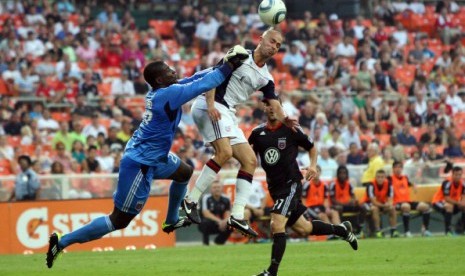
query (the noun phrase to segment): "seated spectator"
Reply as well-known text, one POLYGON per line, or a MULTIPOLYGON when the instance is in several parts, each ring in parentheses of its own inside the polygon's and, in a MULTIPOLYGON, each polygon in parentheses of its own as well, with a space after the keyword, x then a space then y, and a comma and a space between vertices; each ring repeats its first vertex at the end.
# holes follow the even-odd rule
POLYGON ((330 136, 329 135, 325 137, 323 141, 324 143, 324 147, 330 149, 328 148, 333 148, 337 149, 338 154, 339 153, 347 150, 346 146, 345 146, 340 134, 340 130, 336 128, 334 129, 333 129, 330 136))
POLYGON ((128 60, 127 64, 123 70, 122 72, 126 72, 126 74, 129 80, 132 81, 133 81, 143 75, 137 65, 136 60, 133 58, 132 58, 128 60))
POLYGON ((257 221, 261 217, 265 215, 266 195, 261 183, 258 181, 252 181, 252 192, 247 200, 244 212, 244 219, 251 222, 257 221))
POLYGON ((445 148, 444 149, 444 155, 445 157, 454 158, 461 158, 463 157, 463 153, 460 146, 458 139, 452 136, 448 139, 447 147, 445 148))
POLYGON ((112 110, 106 102, 104 98, 100 98, 98 101, 98 106, 96 109, 97 112, 103 116, 101 117, 107 118, 111 118, 113 114, 112 110))
POLYGON ((397 22, 396 26, 396 30, 393 32, 392 37, 397 43, 396 47, 403 48, 408 42, 408 33, 401 22, 397 22))
POLYGON ((193 11, 191 6, 186 5, 181 8, 180 15, 176 21, 175 27, 175 31, 176 39, 180 45, 184 45, 194 40, 194 34, 196 31, 196 21, 192 13, 193 11))
POLYGON ((114 165, 114 161, 115 161, 114 157, 111 153, 108 144, 103 144, 105 145, 101 146, 100 153, 96 158, 100 166, 103 173, 112 173, 114 165))
POLYGON ((375 6, 374 11, 375 14, 377 18, 379 18, 381 22, 385 22, 389 25, 394 25, 394 18, 395 12, 394 8, 390 2, 391 1, 382 0, 379 5, 375 6))
POLYGON ((412 146, 416 145, 417 142, 415 137, 411 134, 411 124, 407 122, 404 125, 401 132, 397 134, 397 138, 399 142, 399 144, 406 146, 412 146))
POLYGON ((304 68, 305 70, 306 76, 310 75, 315 79, 323 77, 323 78, 326 77, 325 67, 323 63, 319 54, 315 53, 311 55, 310 60, 306 63, 304 68))
POLYGON ((225 47, 229 49, 238 43, 238 36, 236 33, 234 26, 231 22, 228 22, 218 28, 217 34, 217 38, 220 43, 225 47))
POLYGON ((15 79, 14 80, 14 85, 15 89, 19 94, 19 96, 23 97, 34 96, 34 91, 37 87, 39 81, 39 77, 36 75, 32 75, 30 70, 27 66, 23 64, 21 67, 20 72, 20 76, 15 79))
POLYGON ((426 112, 423 115, 423 119, 422 121, 427 124, 431 124, 430 123, 434 124, 438 121, 437 120, 438 117, 436 112, 434 109, 434 101, 430 99, 427 102, 426 112))
POLYGON ((349 153, 347 156, 347 164, 354 165, 358 165, 362 164, 363 158, 363 156, 355 143, 351 143, 349 147, 349 153))
POLYGON ((207 66, 210 67, 215 65, 224 57, 225 53, 222 49, 222 45, 219 41, 215 41, 213 45, 213 49, 209 53, 207 56, 207 66))
POLYGON ((0 135, 0 159, 14 160, 13 159, 15 154, 13 149, 14 148, 7 144, 7 137, 4 135, 0 135))
POLYGON ((28 31, 26 40, 24 43, 23 53, 26 55, 31 55, 35 58, 42 57, 45 53, 45 48, 44 43, 40 39, 36 37, 36 35, 34 31, 28 31))
POLYGON ((323 169, 321 172, 321 176, 320 174, 321 179, 328 180, 334 178, 336 170, 338 165, 336 161, 330 156, 328 147, 322 146, 320 149, 319 157, 317 163, 323 169))
POLYGON ((131 121, 125 120, 122 123, 121 130, 117 133, 117 137, 125 143, 130 139, 132 135, 133 129, 131 121))
POLYGON ((461 32, 460 28, 457 28, 454 24, 452 20, 452 16, 448 14, 447 8, 443 7, 440 12, 438 17, 436 21, 436 30, 439 34, 443 43, 446 45, 450 45, 457 35, 459 35, 461 32))
POLYGON ((66 149, 65 144, 61 142, 57 142, 56 146, 55 144, 56 155, 52 158, 52 162, 59 162, 63 165, 65 173, 75 172, 77 168, 73 165, 74 163, 72 158, 70 152, 66 151, 66 149))
POLYGON ((416 14, 424 14, 426 10, 424 3, 419 0, 412 0, 410 4, 409 4, 407 9, 411 11, 416 14))
POLYGON ((104 133, 105 136, 107 136, 107 131, 105 127, 99 122, 100 116, 101 115, 97 112, 94 112, 91 117, 91 121, 90 124, 86 125, 83 130, 82 134, 86 137, 90 136, 97 137, 100 132, 104 133))
POLYGON ((364 172, 361 180, 362 184, 366 185, 368 183, 372 182, 375 178, 378 170, 381 170, 384 166, 384 162, 381 156, 380 157, 380 152, 379 145, 375 143, 371 143, 368 147, 366 153, 367 151, 368 162, 368 166, 364 172))
POLYGON ((74 138, 69 131, 69 127, 68 122, 63 121, 59 123, 59 129, 54 135, 52 142, 52 146, 56 148, 56 144, 60 142, 64 144, 65 146, 66 151, 71 151, 73 142, 74 142, 74 138))
POLYGON ((371 90, 373 84, 374 86, 375 82, 374 76, 371 71, 369 71, 367 62, 363 60, 360 64, 360 69, 357 74, 356 77, 359 83, 361 89, 371 90))
POLYGON ((209 237, 212 234, 218 234, 213 242, 218 245, 225 244, 231 233, 227 226, 227 221, 230 215, 231 207, 230 200, 226 196, 222 194, 222 185, 217 179, 211 184, 210 193, 203 196, 201 200, 201 209, 202 221, 199 225, 199 230, 202 234, 202 240, 204 245, 209 245, 210 240, 209 237))
POLYGON ((283 59, 283 65, 287 66, 288 67, 291 74, 295 77, 299 77, 303 75, 303 71, 305 63, 305 59, 299 50, 299 49, 298 45, 294 42, 292 42, 290 47, 290 51, 285 53, 283 59))
POLYGON ((82 163, 82 172, 85 173, 100 173, 101 171, 101 167, 99 162, 97 159, 97 147, 93 145, 90 145, 87 151, 87 156, 82 163))
POLYGON ((43 117, 38 120, 38 128, 40 131, 44 131, 48 133, 52 133, 56 132, 59 128, 59 125, 57 121, 52 118, 51 119, 51 114, 49 109, 45 109, 43 112, 43 117))
POLYGON ((343 41, 339 43, 336 47, 336 48, 335 52, 337 56, 347 57, 350 58, 354 58, 356 54, 355 48, 354 47, 352 43, 352 38, 348 36, 343 37, 343 41))
POLYGON ((90 61, 95 59, 97 55, 97 51, 94 48, 90 47, 89 41, 86 39, 84 39, 81 45, 78 46, 76 50, 76 54, 79 59, 79 60, 86 61, 90 61))
POLYGON ((112 81, 111 87, 111 91, 112 95, 133 96, 135 95, 134 85, 132 81, 128 79, 128 73, 127 71, 123 71, 121 77, 122 78, 117 78, 112 81))
POLYGON ((331 41, 332 42, 336 42, 341 40, 342 37, 343 39, 344 33, 338 17, 336 13, 335 15, 334 13, 329 16, 329 30, 331 41))
MULTIPOLYGON (((137 95, 144 95, 149 91, 150 87, 145 81, 143 75, 141 75, 133 81, 135 93, 137 95)), ((205 67, 204 69, 206 69, 205 67)))
POLYGON ((434 122, 429 122, 431 123, 428 123, 427 131, 421 135, 420 140, 421 143, 426 144, 432 144, 441 145, 442 143, 442 136, 438 134, 436 130, 436 126, 434 122))
MULTIPOLYGON (((383 42, 388 40, 389 37, 385 30, 385 22, 382 20, 381 19, 378 23, 378 27, 376 32, 374 35, 373 39, 378 46, 380 46, 383 42)), ((390 22, 387 23, 392 24, 393 24, 393 20, 390 22)))
POLYGON ((420 39, 415 39, 414 44, 414 48, 411 50, 410 51, 408 55, 408 62, 411 64, 421 64, 424 58, 423 48, 420 39))
MULTIPOLYGON (((207 53, 209 49, 211 49, 212 44, 215 39, 217 35, 217 31, 219 26, 217 21, 213 18, 211 14, 206 14, 204 19, 200 22, 198 23, 196 27, 195 36, 199 41, 200 45, 199 45, 202 53, 207 53)), ((183 45, 188 45, 185 43, 183 43, 183 45)))
POLYGON ((96 84, 92 78, 92 73, 91 71, 88 71, 84 72, 84 79, 80 85, 79 88, 79 92, 80 96, 81 94, 86 96, 86 98, 90 99, 95 98, 99 96, 98 89, 96 84))
POLYGON ((72 143, 71 155, 74 161, 76 161, 80 166, 86 157, 84 147, 84 143, 79 140, 74 140, 73 145, 72 143))

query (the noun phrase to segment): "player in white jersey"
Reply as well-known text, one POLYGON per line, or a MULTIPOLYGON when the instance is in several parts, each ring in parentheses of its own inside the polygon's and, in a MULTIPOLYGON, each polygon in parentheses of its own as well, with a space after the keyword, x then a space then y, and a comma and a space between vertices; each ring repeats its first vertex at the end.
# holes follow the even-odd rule
POLYGON ((278 100, 273 79, 265 63, 278 51, 283 40, 282 33, 273 29, 269 29, 263 33, 257 47, 250 54, 249 58, 226 80, 217 88, 196 99, 192 107, 192 115, 195 122, 206 143, 210 143, 215 148, 215 155, 207 162, 197 180, 194 187, 184 201, 182 207, 186 212, 187 216, 194 222, 199 222, 197 204, 201 195, 209 186, 213 182, 222 166, 232 157, 238 160, 241 166, 237 176, 236 189, 236 194, 231 216, 228 220, 228 225, 238 230, 245 235, 256 236, 257 234, 244 219, 244 209, 251 190, 251 183, 257 164, 256 156, 239 126, 239 120, 235 115, 237 105, 245 103, 251 94, 258 90, 263 92, 264 97, 276 111, 278 119, 286 125, 293 128, 297 125, 297 121, 286 116, 278 100))

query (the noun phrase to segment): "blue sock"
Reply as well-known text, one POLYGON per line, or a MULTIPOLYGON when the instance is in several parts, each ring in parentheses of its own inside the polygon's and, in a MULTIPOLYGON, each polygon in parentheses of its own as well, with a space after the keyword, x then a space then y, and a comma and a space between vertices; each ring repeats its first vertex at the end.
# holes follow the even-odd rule
POLYGON ((187 191, 187 186, 188 182, 184 182, 180 183, 181 182, 172 181, 171 186, 170 184, 169 199, 169 206, 167 214, 166 221, 164 221, 168 224, 174 224, 178 221, 179 217, 179 209, 187 191))
POLYGON ((75 243, 83 243, 97 239, 101 238, 102 236, 115 230, 114 226, 110 220, 109 216, 103 216, 93 220, 88 224, 70 233, 63 236, 59 241, 59 245, 62 249, 66 247, 75 243))

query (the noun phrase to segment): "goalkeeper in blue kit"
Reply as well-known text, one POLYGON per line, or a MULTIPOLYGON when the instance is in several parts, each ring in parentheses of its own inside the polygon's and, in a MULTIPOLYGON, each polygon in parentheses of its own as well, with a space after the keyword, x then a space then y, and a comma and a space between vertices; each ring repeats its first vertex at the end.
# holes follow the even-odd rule
POLYGON ((98 239, 113 231, 127 227, 131 221, 142 209, 149 195, 152 179, 172 179, 169 194, 169 206, 166 220, 161 227, 164 232, 169 233, 178 228, 190 225, 191 221, 186 217, 179 217, 178 212, 187 190, 187 185, 194 169, 182 161, 174 154, 169 151, 171 147, 182 113, 182 105, 196 97, 220 85, 248 56, 247 50, 237 45, 228 51, 224 58, 224 64, 214 69, 207 69, 192 76, 178 81, 176 72, 165 63, 161 61, 153 62, 147 65, 144 70, 144 79, 152 88, 145 97, 145 111, 142 122, 127 144, 120 166, 117 188, 114 194, 114 208, 111 214, 97 218, 81 228, 63 236, 59 233, 54 233, 50 236, 46 262, 50 269, 58 255, 67 247, 75 243, 83 243, 98 239))

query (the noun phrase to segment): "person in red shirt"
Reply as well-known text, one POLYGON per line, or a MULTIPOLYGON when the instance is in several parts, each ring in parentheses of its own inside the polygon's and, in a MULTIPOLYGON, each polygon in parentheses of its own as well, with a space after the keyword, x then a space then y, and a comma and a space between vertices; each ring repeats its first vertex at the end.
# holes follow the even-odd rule
POLYGON ((355 232, 360 233, 363 228, 364 219, 366 214, 365 209, 360 207, 354 193, 354 189, 352 185, 349 180, 349 172, 346 166, 338 166, 337 172, 336 179, 330 183, 329 188, 330 202, 331 206, 334 210, 338 211, 340 216, 346 212, 350 212, 357 213, 355 227, 359 229, 355 232))
POLYGON ((385 31, 385 22, 381 20, 380 19, 377 32, 375 34, 373 39, 377 45, 381 45, 381 43, 387 40, 388 40, 389 36, 385 31))
POLYGON ((461 212, 462 225, 465 225, 465 188, 464 184, 462 180, 463 168, 456 166, 452 170, 452 178, 444 181, 439 189, 435 194, 432 201, 434 209, 444 215, 445 229, 446 235, 450 236, 454 235, 451 229, 451 222, 453 214, 458 214, 456 213, 461 212))
POLYGON ((303 187, 303 195, 302 193, 303 201, 308 208, 307 211, 308 215, 313 219, 322 220, 323 222, 335 224, 340 224, 340 219, 338 211, 331 208, 329 202, 329 191, 327 186, 319 177, 322 169, 318 166, 317 167, 318 174, 310 182, 306 182, 303 187))
POLYGON ((97 52, 97 56, 100 60, 100 66, 103 70, 104 69, 111 67, 115 67, 120 68, 121 66, 121 49, 117 46, 119 45, 112 44, 110 45, 103 45, 99 51, 97 52))
POLYGON ((422 215, 423 221, 422 236, 430 236, 432 235, 429 229, 429 224, 431 209, 427 203, 423 202, 411 201, 410 196, 410 191, 409 187, 414 187, 414 191, 416 189, 415 185, 410 182, 407 176, 402 175, 403 166, 402 162, 396 161, 393 164, 393 175, 388 177, 394 191, 394 197, 393 202, 397 211, 401 211, 402 213, 403 223, 405 235, 407 237, 413 237, 409 229, 410 217, 410 211, 413 209, 419 211, 422 215))
POLYGON ((397 228, 397 216, 396 211, 393 204, 393 190, 392 186, 387 179, 385 170, 378 170, 376 173, 375 180, 368 184, 366 188, 366 192, 365 196, 363 200, 364 204, 364 209, 365 207, 367 211, 371 211, 372 217, 375 227, 376 233, 376 237, 380 238, 385 236, 381 230, 380 225, 381 220, 380 217, 381 213, 387 213, 389 216, 389 221, 390 227, 391 237, 398 237, 399 235, 397 228))

